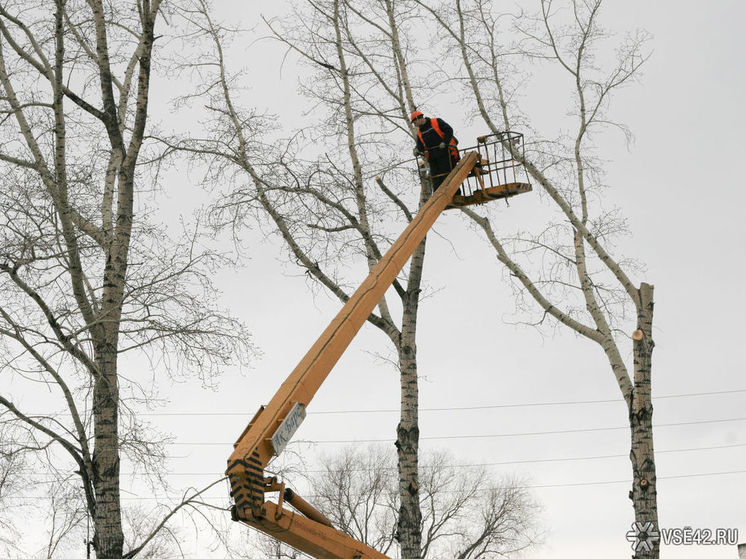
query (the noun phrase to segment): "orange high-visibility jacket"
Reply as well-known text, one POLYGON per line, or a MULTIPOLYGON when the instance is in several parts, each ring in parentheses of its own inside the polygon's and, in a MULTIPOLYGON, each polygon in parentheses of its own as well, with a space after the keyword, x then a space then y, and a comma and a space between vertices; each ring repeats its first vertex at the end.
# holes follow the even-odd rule
POLYGON ((418 128, 418 135, 417 148, 421 151, 425 151, 425 157, 429 160, 430 150, 437 147, 442 142, 447 142, 450 154, 454 161, 458 161, 460 159, 457 146, 459 141, 453 135, 453 131, 450 125, 441 119, 437 118, 428 118, 429 127, 418 128), (437 134, 437 137, 431 134, 427 134, 432 130, 437 134), (423 135, 423 128, 425 128, 423 135))

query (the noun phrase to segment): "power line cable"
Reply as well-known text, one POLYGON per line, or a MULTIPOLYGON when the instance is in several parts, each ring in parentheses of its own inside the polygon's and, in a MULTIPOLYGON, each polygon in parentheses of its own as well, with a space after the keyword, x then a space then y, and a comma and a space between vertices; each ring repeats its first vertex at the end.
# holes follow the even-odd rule
MULTIPOLYGON (((603 480, 587 482, 547 484, 524 485, 515 487, 523 489, 563 488, 596 486, 618 484, 629 484, 633 481, 629 479, 622 480, 603 480)), ((666 480, 671 480, 704 477, 716 477, 721 476, 746 474, 746 470, 730 470, 732 471, 709 472, 698 472, 687 474, 664 476, 657 476, 657 481, 666 480)), ((122 497, 121 501, 136 501, 161 500, 168 499, 168 497, 122 497)), ((21 497, 9 496, 7 500, 23 501, 28 502, 37 502, 43 498, 27 497, 21 497)), ((225 501, 228 497, 206 497, 202 496, 200 500, 216 500, 225 501)), ((312 499, 314 495, 306 495, 305 498, 312 499)))
MULTIPOLYGON (((618 403, 624 402, 621 398, 609 399, 576 400, 560 401, 534 402, 494 404, 488 404, 476 406, 463 406, 420 408, 419 412, 471 411, 476 410, 539 407, 574 405, 584 405, 618 403)), ((137 413, 139 417, 172 417, 193 416, 197 417, 206 416, 241 416, 245 417, 250 414, 246 411, 224 412, 178 411, 180 412, 149 412, 137 413)), ((655 401, 669 399, 723 395, 746 393, 746 388, 703 392, 672 394, 651 397, 655 401)), ((401 409, 392 408, 388 409, 360 409, 307 411, 307 415, 356 414, 387 413, 399 413, 401 409)), ((34 417, 58 417, 70 414, 63 412, 54 414, 42 413, 29 413, 28 415, 34 417)))
MULTIPOLYGON (((583 428, 539 431, 485 434, 467 434, 420 437, 420 440, 443 440, 489 438, 532 436, 537 436, 594 432, 599 432, 630 429, 628 424, 623 426, 583 428)), ((711 424, 745 421, 746 417, 730 418, 694 421, 656 424, 652 427, 655 429, 669 427, 711 424)), ((390 438, 382 439, 356 439, 334 440, 304 440, 296 441, 314 444, 338 444, 391 442, 390 438)), ((220 446, 233 445, 235 442, 220 442, 210 441, 204 442, 191 441, 166 443, 172 446, 220 446)))
MULTIPOLYGON (((476 406, 465 406, 420 408, 420 412, 466 411, 475 410, 532 407, 552 406, 620 403, 624 401, 620 398, 614 399, 577 400, 567 401, 529 402, 518 403, 490 404, 476 406)), ((658 400, 719 395, 746 393, 746 388, 740 389, 663 395, 653 397, 652 400, 658 400)), ((137 414, 143 416, 246 416, 247 412, 157 412, 137 414)), ((307 411, 308 415, 349 414, 384 413, 399 413, 400 409, 365 409, 329 410, 307 411)))
MULTIPOLYGON (((569 483, 557 484, 533 485, 522 487, 528 489, 545 488, 570 487, 591 486, 613 484, 628 484, 633 481, 628 479, 626 480, 617 480, 590 482, 569 483)), ((658 476, 656 480, 668 480, 689 478, 719 476, 727 475, 744 474, 746 470, 734 470, 736 471, 713 472, 702 472, 670 476, 658 476)))
MULTIPOLYGON (((628 458, 630 453, 569 457, 560 457, 510 460, 504 461, 476 463, 457 464, 445 467, 456 469, 486 467, 508 465, 563 462, 584 461, 605 459, 628 458)), ((746 447, 746 443, 734 443, 736 444, 719 445, 673 449, 655 450, 656 455, 671 453, 694 452, 746 447)), ((171 472, 164 475, 171 476, 219 476, 223 473, 215 472, 171 472)), ((123 472, 121 476, 145 476, 150 474, 142 472, 123 472)), ((28 476, 49 476, 49 474, 41 473, 32 473, 28 476)), ((308 470, 307 473, 320 473, 322 470, 308 470)), ((370 469, 354 469, 351 471, 373 471, 370 469)), ((379 470, 386 468, 375 468, 379 470)))
MULTIPOLYGON (((540 402, 515 403, 511 404, 495 404, 476 406, 445 407, 431 408, 423 408, 419 411, 435 412, 492 409, 550 406, 573 405, 602 404, 624 402, 619 398, 615 399, 584 400, 566 401, 540 402)), ((694 393, 663 395, 664 396, 653 397, 653 400, 718 395, 725 394, 742 393, 746 392, 746 388, 733 390, 694 393)), ((398 412, 401 410, 395 409, 383 409, 379 410, 326 410, 313 412, 309 411, 309 415, 361 413, 387 413, 398 412)))

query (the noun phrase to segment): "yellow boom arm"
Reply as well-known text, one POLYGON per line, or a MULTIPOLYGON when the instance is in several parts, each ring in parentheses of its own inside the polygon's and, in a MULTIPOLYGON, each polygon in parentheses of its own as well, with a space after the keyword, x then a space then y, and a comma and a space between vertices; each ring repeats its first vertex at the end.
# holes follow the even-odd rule
POLYGON ((388 559, 385 555, 333 528, 329 520, 274 478, 264 476, 264 469, 272 457, 280 453, 305 416, 305 409, 338 360, 439 216, 450 203, 462 183, 477 165, 480 156, 475 152, 468 152, 461 160, 371 272, 292 372, 266 407, 261 407, 235 444, 227 469, 234 501, 233 519, 245 523, 319 559, 388 559), (269 492, 278 492, 278 502, 266 501, 264 495, 269 492), (283 507, 284 502, 290 503, 298 512, 291 511, 283 507))

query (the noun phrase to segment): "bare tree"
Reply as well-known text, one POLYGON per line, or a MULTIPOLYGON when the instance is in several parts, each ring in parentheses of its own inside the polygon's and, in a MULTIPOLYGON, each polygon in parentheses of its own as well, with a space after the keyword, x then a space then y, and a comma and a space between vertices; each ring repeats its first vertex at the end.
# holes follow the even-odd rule
POLYGON ((149 400, 155 372, 124 356, 136 354, 179 376, 195 368, 206 383, 224 364, 244 359, 251 347, 243 327, 215 308, 210 272, 220 258, 200 248, 195 229, 171 243, 164 229, 148 221, 147 174, 139 165, 147 123, 156 22, 161 14, 161 0, 114 3, 91 0, 21 1, 0 4, 0 209, 0 342, 2 350, 0 400, 3 421, 12 427, 16 438, 3 441, 4 448, 36 450, 33 465, 53 477, 59 498, 80 499, 63 518, 53 506, 49 556, 86 515, 93 521, 93 548, 100 559, 136 556, 165 524, 155 519, 149 532, 125 551, 120 480, 122 456, 157 477, 165 454, 159 441, 150 437, 136 411, 149 400))
MULTIPOLYGON (((525 311, 531 308, 522 301, 533 300, 541 314, 530 322, 538 326, 550 319, 594 343, 603 351, 627 406, 631 437, 630 459, 634 478, 630 494, 637 522, 657 524, 657 488, 653 442, 651 388, 653 337, 653 286, 643 281, 637 285, 630 276, 640 268, 632 261, 616 255, 615 239, 627 229, 617 210, 604 210, 601 202, 604 170, 594 132, 613 125, 629 135, 625 127, 609 119, 608 110, 613 93, 635 79, 647 57, 645 49, 647 34, 639 31, 622 39, 616 46, 616 59, 604 65, 599 62, 610 49, 611 36, 600 24, 603 0, 540 1, 538 16, 514 15, 510 25, 502 25, 496 7, 483 0, 459 0, 436 9, 419 2, 441 29, 446 51, 454 54, 464 73, 453 76, 465 83, 477 113, 494 134, 526 120, 518 101, 527 82, 516 81, 513 72, 529 59, 545 63, 540 69, 558 68, 565 81, 558 82, 552 90, 569 92, 572 108, 572 132, 550 140, 536 140, 527 147, 525 160, 515 149, 512 154, 521 161, 551 203, 557 217, 536 232, 507 237, 489 216, 463 210, 483 231, 516 285, 519 304, 525 311)), ((651 551, 639 549, 635 557, 658 557, 658 542, 651 551)))
POLYGON ((358 448, 348 447, 322 458, 320 471, 310 474, 311 486, 316 495, 315 501, 327 517, 340 529, 384 554, 388 554, 396 547, 397 511, 397 486, 395 476, 397 468, 394 454, 379 447, 358 448))
MULTIPOLYGON (((213 215, 218 226, 237 228, 256 218, 270 222, 285 243, 292 261, 342 303, 347 301, 352 289, 364 278, 356 271, 372 269, 393 239, 425 199, 425 189, 412 189, 419 184, 416 174, 393 166, 402 150, 411 151, 412 137, 408 116, 413 107, 414 88, 408 77, 406 47, 398 32, 410 16, 404 6, 390 0, 363 3, 338 0, 302 3, 293 26, 267 22, 275 37, 305 61, 311 72, 302 89, 315 102, 319 119, 288 142, 269 147, 264 119, 241 106, 237 90, 240 76, 226 67, 224 51, 229 30, 210 19, 206 4, 186 15, 214 42, 213 56, 195 63, 185 60, 184 67, 198 74, 201 95, 211 113, 204 136, 165 140, 170 150, 188 152, 209 165, 208 180, 228 179, 232 187, 220 196, 213 215)), ((418 463, 419 430, 416 334, 425 252, 424 241, 414 254, 405 277, 394 281, 392 299, 384 298, 367 320, 391 340, 401 376, 401 419, 397 429, 400 507, 396 534, 404 559, 421 557, 418 463), (392 305, 401 306, 401 314, 397 321, 392 305)))
MULTIPOLYGON (((527 491, 511 479, 494 480, 484 468, 462 467, 455 463, 449 453, 431 452, 421 456, 420 503, 423 514, 420 528, 422 535, 422 558, 447 556, 459 559, 471 559, 504 556, 527 549, 537 542, 536 507, 527 491)), ((398 492, 394 474, 397 468, 393 454, 380 447, 364 449, 347 448, 323 459, 321 471, 310 476, 317 503, 326 516, 352 536, 387 554, 394 547, 398 510, 398 492)))

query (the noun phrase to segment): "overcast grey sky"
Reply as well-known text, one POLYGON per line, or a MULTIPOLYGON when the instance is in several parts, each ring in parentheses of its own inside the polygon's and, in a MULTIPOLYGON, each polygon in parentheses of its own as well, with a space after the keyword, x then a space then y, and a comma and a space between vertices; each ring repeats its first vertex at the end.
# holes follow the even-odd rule
MULTIPOLYGON (((746 75, 744 71, 746 5, 741 1, 608 0, 603 21, 616 32, 640 26, 652 33, 653 53, 640 84, 625 89, 615 100, 613 114, 632 129, 636 139, 628 150, 621 136, 610 140, 612 149, 606 151, 610 204, 620 205, 632 231, 619 250, 644 262, 648 271, 634 280, 654 283, 656 339, 653 371, 660 526, 664 527, 739 528, 746 543, 746 367, 744 274, 746 257, 745 193, 743 181, 746 75)), ((420 363, 423 449, 449 449, 461 465, 486 464, 495 475, 512 475, 530 487, 542 507, 541 522, 546 531, 545 544, 529 556, 535 559, 586 559, 632 555, 624 536, 632 522, 626 410, 603 354, 594 346, 565 333, 543 337, 531 328, 510 325, 513 298, 490 248, 456 212, 443 215, 430 238, 425 274, 429 295, 422 305, 418 344, 420 363), (470 408, 447 411, 428 411, 433 408, 470 408)), ((161 391, 168 404, 152 420, 175 435, 172 484, 177 488, 199 486, 222 474, 232 444, 260 404, 265 404, 338 310, 338 303, 321 294, 313 298, 303 274, 285 264, 280 243, 255 231, 245 233, 251 259, 244 270, 219 274, 225 304, 250 327, 263 357, 249 373, 228 372, 215 392, 187 382, 161 391)), ((398 419, 399 389, 397 371, 373 354, 389 355, 385 339, 366 326, 320 390, 296 439, 318 441, 312 452, 330 452, 341 444, 323 441, 378 440, 392 446, 398 419)), ((234 61, 253 70, 252 102, 258 108, 289 115, 299 106, 296 67, 290 59, 280 72, 281 53, 271 43, 259 42, 234 61)), ((214 0, 219 14, 254 26, 258 13, 283 13, 281 2, 214 0)), ((735 548, 663 547, 663 558, 735 558, 735 548)), ((528 193, 500 210, 512 224, 533 218, 539 200, 528 193)), ((461 107, 426 107, 447 119, 467 144, 481 131, 467 127, 461 107)), ((126 502, 153 505, 140 490, 126 502)), ((164 190, 173 201, 178 198, 176 181, 164 190)), ((209 495, 216 502, 226 499, 221 486, 209 495)), ((549 105, 554 92, 545 91, 549 105)))
MULTIPOLYGON (((746 542, 746 420, 746 391, 743 317, 746 311, 743 281, 746 240, 743 212, 746 201, 742 176, 745 78, 743 67, 746 8, 742 2, 721 0, 712 2, 633 0, 607 3, 604 24, 618 31, 640 26, 652 33, 654 51, 640 83, 621 92, 612 113, 630 127, 637 139, 628 151, 620 136, 604 154, 608 159, 609 201, 621 207, 633 232, 620 249, 648 265, 643 279, 656 285, 654 391, 660 522, 663 527, 739 528, 746 542), (721 391, 730 393, 681 397, 668 396, 721 391)), ((624 537, 634 515, 627 495, 630 475, 625 406, 599 349, 567 334, 543 338, 530 328, 509 325, 513 299, 489 247, 472 232, 458 214, 443 215, 430 239, 426 276, 432 294, 423 304, 419 337, 423 448, 450 449, 460 464, 487 464, 495 474, 511 474, 531 486, 541 505, 547 543, 531 556, 536 559, 569 559, 630 556, 624 537), (490 406, 549 402, 566 404, 428 412, 428 408, 490 406), (584 428, 609 430, 559 434, 525 434, 584 428), (565 403, 599 400, 612 402, 577 404, 565 403), (432 438, 487 435, 482 438, 432 438)), ((179 442, 231 442, 258 406, 265 403, 339 308, 324 295, 312 298, 301 275, 283 265, 276 239, 252 246, 252 260, 242 273, 221 275, 226 298, 254 332, 264 357, 247 376, 226 375, 218 392, 205 394, 188 385, 175 387, 168 410, 200 413, 237 412, 229 416, 188 416, 171 419, 179 442)), ((387 351, 384 339, 365 327, 318 395, 296 440, 393 440, 397 412, 357 413, 353 411, 396 410, 399 396, 397 372, 370 354, 387 351), (343 414, 314 414, 313 411, 354 410, 343 414)), ((261 65, 261 83, 254 84, 255 103, 286 113, 294 107, 297 77, 291 62, 280 72, 272 55, 260 61, 254 50, 250 60, 261 65)), ((220 473, 231 446, 179 446, 174 471, 220 473)), ((733 548, 663 547, 663 557, 735 558, 733 548)), ((526 194, 502 211, 512 223, 531 218, 537 200, 526 194)), ((431 107, 460 130, 465 128, 460 107, 431 107)), ((251 22, 257 9, 276 10, 261 2, 231 4, 251 22)), ((319 442, 318 448, 329 453, 336 444, 319 442)))

